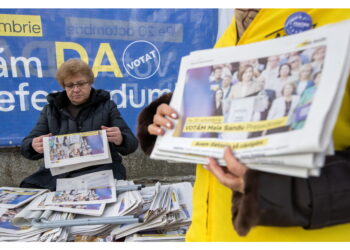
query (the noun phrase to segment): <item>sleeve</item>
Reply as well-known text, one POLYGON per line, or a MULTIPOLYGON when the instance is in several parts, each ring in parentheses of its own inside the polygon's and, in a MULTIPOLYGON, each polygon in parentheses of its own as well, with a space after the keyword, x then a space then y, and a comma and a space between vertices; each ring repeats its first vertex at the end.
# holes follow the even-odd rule
POLYGON ((35 151, 32 147, 32 142, 33 138, 43 135, 48 134, 49 132, 48 119, 47 115, 48 109, 48 105, 46 105, 41 112, 40 116, 35 126, 29 134, 29 135, 25 137, 22 141, 21 147, 20 150, 22 155, 26 158, 32 160, 37 160, 43 157, 43 154, 40 154, 35 151))
POLYGON ((337 151, 335 155, 327 157, 325 166, 322 168, 320 177, 311 177, 307 179, 271 174, 253 170, 248 170, 245 181, 246 185, 244 194, 236 192, 233 194, 232 205, 233 224, 236 231, 242 236, 248 234, 251 228, 257 225, 286 227, 289 226, 300 226, 306 229, 315 229, 350 222, 350 149, 343 151, 337 151))
POLYGON ((137 139, 132 132, 122 117, 118 109, 116 104, 112 101, 110 101, 109 113, 110 119, 110 126, 113 127, 117 127, 120 129, 123 139, 122 144, 117 146, 118 145, 112 144, 120 154, 125 155, 133 153, 137 149, 138 145, 138 143, 137 139))
POLYGON ((138 117, 137 134, 137 136, 139 140, 141 148, 144 152, 145 154, 150 155, 152 151, 157 137, 148 133, 148 126, 153 123, 153 116, 156 114, 158 106, 164 103, 169 104, 172 96, 172 92, 167 94, 163 95, 151 103, 141 111, 138 117))

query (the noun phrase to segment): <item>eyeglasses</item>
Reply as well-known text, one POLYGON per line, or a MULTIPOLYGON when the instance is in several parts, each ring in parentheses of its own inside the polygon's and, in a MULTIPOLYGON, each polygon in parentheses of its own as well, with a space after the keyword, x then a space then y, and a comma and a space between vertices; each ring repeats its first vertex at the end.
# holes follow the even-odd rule
POLYGON ((86 85, 87 84, 89 84, 89 82, 79 82, 75 83, 68 83, 64 85, 66 87, 64 88, 70 89, 74 89, 75 86, 79 88, 80 89, 86 85))

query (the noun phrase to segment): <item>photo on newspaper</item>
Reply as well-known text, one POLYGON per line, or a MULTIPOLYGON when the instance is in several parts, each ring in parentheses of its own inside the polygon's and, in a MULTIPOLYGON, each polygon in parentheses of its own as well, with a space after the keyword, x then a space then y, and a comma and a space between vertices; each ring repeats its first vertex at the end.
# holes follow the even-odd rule
MULTIPOLYGON (((44 152, 45 168, 57 168, 67 166, 68 170, 70 168, 74 170, 84 167, 106 163, 110 163, 111 160, 108 141, 104 130, 100 130, 96 131, 92 131, 79 133, 60 135, 48 137, 44 137, 44 152)), ((60 171, 56 174, 60 174, 67 171, 60 171)))
POLYGON ((19 207, 31 201, 32 200, 36 197, 47 191, 46 189, 32 189, 24 188, 4 187, 0 187, 0 208, 7 208, 11 209, 19 207))
POLYGON ((45 205, 45 199, 47 198, 47 194, 43 194, 42 196, 31 203, 31 210, 50 210, 60 212, 67 212, 76 214, 80 214, 94 216, 100 216, 103 214, 105 207, 106 204, 89 204, 67 205, 45 205))
POLYGON ((21 227, 15 226, 11 223, 12 218, 17 214, 17 210, 15 209, 10 209, 0 208, 0 231, 4 229, 7 230, 21 230, 21 227))
POLYGON ((48 193, 47 197, 44 204, 47 205, 70 205, 93 204, 104 204, 114 202, 116 201, 116 190, 115 183, 112 170, 105 170, 84 175, 72 178, 57 179, 57 184, 56 191, 48 193))
POLYGON ((180 119, 174 120, 175 128, 167 131, 165 135, 157 138, 157 142, 151 157, 156 158, 156 152, 173 152, 222 158, 224 147, 228 146, 235 150, 237 157, 266 156, 307 153, 325 153, 330 144, 332 132, 339 110, 349 71, 349 50, 350 28, 349 21, 323 27, 291 36, 240 46, 197 51, 182 59, 177 86, 170 104, 180 115, 180 119), (298 139, 303 137, 303 143, 298 139))

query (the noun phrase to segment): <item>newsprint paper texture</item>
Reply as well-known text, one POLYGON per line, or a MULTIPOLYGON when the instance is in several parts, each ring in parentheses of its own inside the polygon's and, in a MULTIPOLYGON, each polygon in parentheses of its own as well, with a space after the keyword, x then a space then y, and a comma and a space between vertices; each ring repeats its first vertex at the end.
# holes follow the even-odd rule
POLYGON ((29 202, 35 198, 36 197, 49 190, 43 189, 32 189, 26 188, 4 187, 0 187, 0 208, 6 208, 11 209, 19 207, 29 202))
POLYGON ((110 155, 109 145, 107 140, 106 133, 103 129, 98 131, 93 131, 53 136, 44 138, 44 155, 45 167, 50 169, 52 175, 56 175, 94 165, 105 164, 112 162, 110 155))
POLYGON ((182 59, 177 84, 170 104, 180 115, 180 119, 174 120, 175 128, 167 131, 165 135, 158 138, 151 157, 155 159, 166 159, 176 161, 184 161, 176 158, 181 154, 189 161, 196 163, 203 163, 203 157, 212 156, 222 161, 224 148, 228 146, 234 149, 236 157, 252 165, 270 163, 270 158, 279 156, 277 165, 294 166, 288 157, 302 155, 307 158, 304 171, 309 175, 317 175, 326 155, 332 152, 332 131, 337 118, 349 73, 349 59, 350 21, 345 21, 294 35, 247 45, 197 51, 182 59), (275 70, 270 69, 274 61, 277 66, 275 70), (261 159, 260 163, 253 159, 261 159))

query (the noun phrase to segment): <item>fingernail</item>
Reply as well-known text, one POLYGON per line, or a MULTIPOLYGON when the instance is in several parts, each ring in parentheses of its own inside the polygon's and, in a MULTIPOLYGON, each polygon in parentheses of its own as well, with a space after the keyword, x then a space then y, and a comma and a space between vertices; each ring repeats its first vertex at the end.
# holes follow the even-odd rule
POLYGON ((208 165, 202 165, 204 169, 208 170, 208 165))
POLYGON ((207 163, 208 165, 211 164, 211 160, 212 162, 211 158, 207 158, 207 163))
POLYGON ((162 133, 162 129, 158 129, 158 132, 159 134, 162 133))
POLYGON ((171 116, 172 118, 176 119, 177 118, 177 114, 176 113, 172 113, 171 116))
POLYGON ((169 123, 166 123, 166 127, 171 128, 171 123, 167 122, 169 123))

